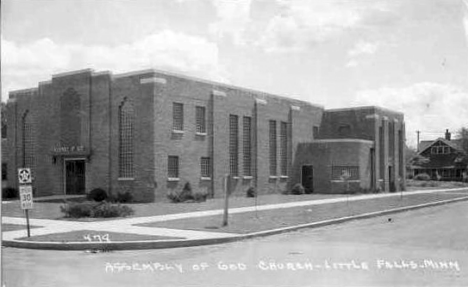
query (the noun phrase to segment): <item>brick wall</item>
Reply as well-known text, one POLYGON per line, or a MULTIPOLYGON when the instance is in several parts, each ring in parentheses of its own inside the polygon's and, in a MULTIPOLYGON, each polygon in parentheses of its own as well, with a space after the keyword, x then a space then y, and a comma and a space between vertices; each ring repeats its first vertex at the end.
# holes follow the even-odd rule
MULTIPOLYGON (((316 144, 311 147, 308 143, 315 139, 346 138, 370 140, 379 143, 378 130, 381 126, 385 128, 385 150, 382 157, 377 156, 374 163, 377 167, 382 161, 384 170, 390 165, 399 167, 399 141, 398 131, 404 131, 403 118, 401 114, 375 108, 324 111, 322 107, 304 102, 250 90, 152 70, 118 75, 85 70, 53 76, 51 81, 40 83, 38 89, 11 92, 7 110, 8 124, 9 174, 16 174, 16 168, 21 167, 23 157, 21 119, 27 110, 34 121, 36 166, 34 187, 40 195, 64 194, 64 160, 83 159, 86 163, 86 192, 99 187, 114 193, 130 191, 136 200, 144 202, 165 200, 168 192, 181 190, 186 182, 190 182, 193 190, 208 193, 216 197, 224 196, 222 181, 225 174, 230 174, 229 139, 229 115, 238 115, 238 164, 239 176, 233 182, 233 195, 244 196, 248 187, 255 187, 260 194, 278 193, 291 188, 293 184, 300 182, 300 166, 307 160, 313 160, 312 165, 329 164, 328 159, 343 156, 362 167, 361 171, 367 174, 369 168, 369 147, 353 148, 354 155, 346 155, 347 146, 333 145, 332 151, 316 144), (123 178, 119 176, 119 108, 124 101, 131 103, 135 114, 133 129, 133 178, 123 178), (251 117, 251 145, 252 173, 250 177, 243 174, 243 121, 244 117, 251 117), (276 121, 276 172, 270 175, 270 121, 276 121), (281 175, 281 145, 280 138, 282 122, 287 125, 287 175, 281 175), (173 132, 173 102, 183 103, 184 128, 182 132, 173 132), (168 159, 170 155, 179 156, 179 179, 175 181, 168 180, 168 159), (197 106, 205 107, 206 123, 206 134, 197 134, 195 114, 197 106), (63 96, 74 94, 75 101, 72 106, 79 107, 78 114, 69 117, 60 110, 64 105, 63 96), (212 169, 211 179, 201 177, 200 157, 211 157, 212 169), (54 149, 70 143, 84 148, 78 152, 58 152, 54 149), (389 129, 382 118, 396 127, 389 129), (66 126, 76 127, 67 131, 66 126)), ((319 190, 331 188, 326 169, 316 168, 319 190)), ((9 177, 9 185, 17 186, 16 177, 9 177)), ((375 154, 380 155, 379 148, 375 144, 375 154)), ((396 167, 393 174, 402 174, 396 167)), ((360 187, 370 184, 363 181, 360 187)), ((384 179, 388 187, 390 179, 384 179)))

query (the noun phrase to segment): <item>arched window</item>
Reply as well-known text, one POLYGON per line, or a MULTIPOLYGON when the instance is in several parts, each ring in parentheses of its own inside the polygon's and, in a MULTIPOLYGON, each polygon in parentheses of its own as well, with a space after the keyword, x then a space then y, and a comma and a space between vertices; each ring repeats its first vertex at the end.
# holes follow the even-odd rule
POLYGON ((126 99, 122 103, 119 108, 119 177, 124 178, 133 178, 133 129, 134 113, 134 109, 131 103, 126 99))
POLYGON ((23 167, 27 167, 33 170, 35 166, 34 138, 32 120, 29 111, 26 111, 22 119, 22 137, 23 167))

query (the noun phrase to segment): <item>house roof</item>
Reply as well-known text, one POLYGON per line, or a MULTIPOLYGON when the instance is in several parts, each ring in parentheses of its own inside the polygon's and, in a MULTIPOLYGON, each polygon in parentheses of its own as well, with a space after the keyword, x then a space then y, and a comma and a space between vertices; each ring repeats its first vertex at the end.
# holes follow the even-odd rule
POLYGON ((461 146, 461 140, 459 139, 452 140, 448 140, 444 138, 438 138, 438 139, 431 141, 421 141, 419 145, 419 150, 418 154, 420 154, 426 150, 431 147, 436 143, 440 141, 458 151, 465 153, 461 146))

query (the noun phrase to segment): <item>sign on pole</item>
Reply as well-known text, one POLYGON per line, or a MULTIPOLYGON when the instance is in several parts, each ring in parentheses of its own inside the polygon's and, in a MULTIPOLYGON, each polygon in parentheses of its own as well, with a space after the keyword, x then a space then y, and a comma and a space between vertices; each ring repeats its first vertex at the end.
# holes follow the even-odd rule
POLYGON ((30 168, 19 168, 18 171, 18 176, 19 184, 31 184, 32 182, 31 172, 30 168))
POLYGON ((19 186, 20 195, 21 209, 25 210, 29 209, 33 209, 33 201, 32 186, 30 185, 23 185, 19 186))
POLYGON ((20 197, 21 209, 25 210, 26 219, 27 225, 27 234, 30 238, 30 233, 29 216, 28 211, 33 208, 33 199, 32 184, 31 186, 32 180, 31 172, 30 168, 18 168, 18 176, 20 197))

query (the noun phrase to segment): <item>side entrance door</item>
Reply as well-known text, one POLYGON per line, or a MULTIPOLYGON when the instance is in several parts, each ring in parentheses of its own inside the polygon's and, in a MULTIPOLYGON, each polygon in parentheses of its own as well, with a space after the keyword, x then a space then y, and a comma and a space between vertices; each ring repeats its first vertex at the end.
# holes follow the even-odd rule
POLYGON ((313 166, 311 165, 306 165, 302 166, 302 184, 304 188, 306 193, 313 193, 314 189, 313 188, 313 166))
POLYGON ((65 160, 65 190, 66 194, 85 194, 85 160, 65 160))

